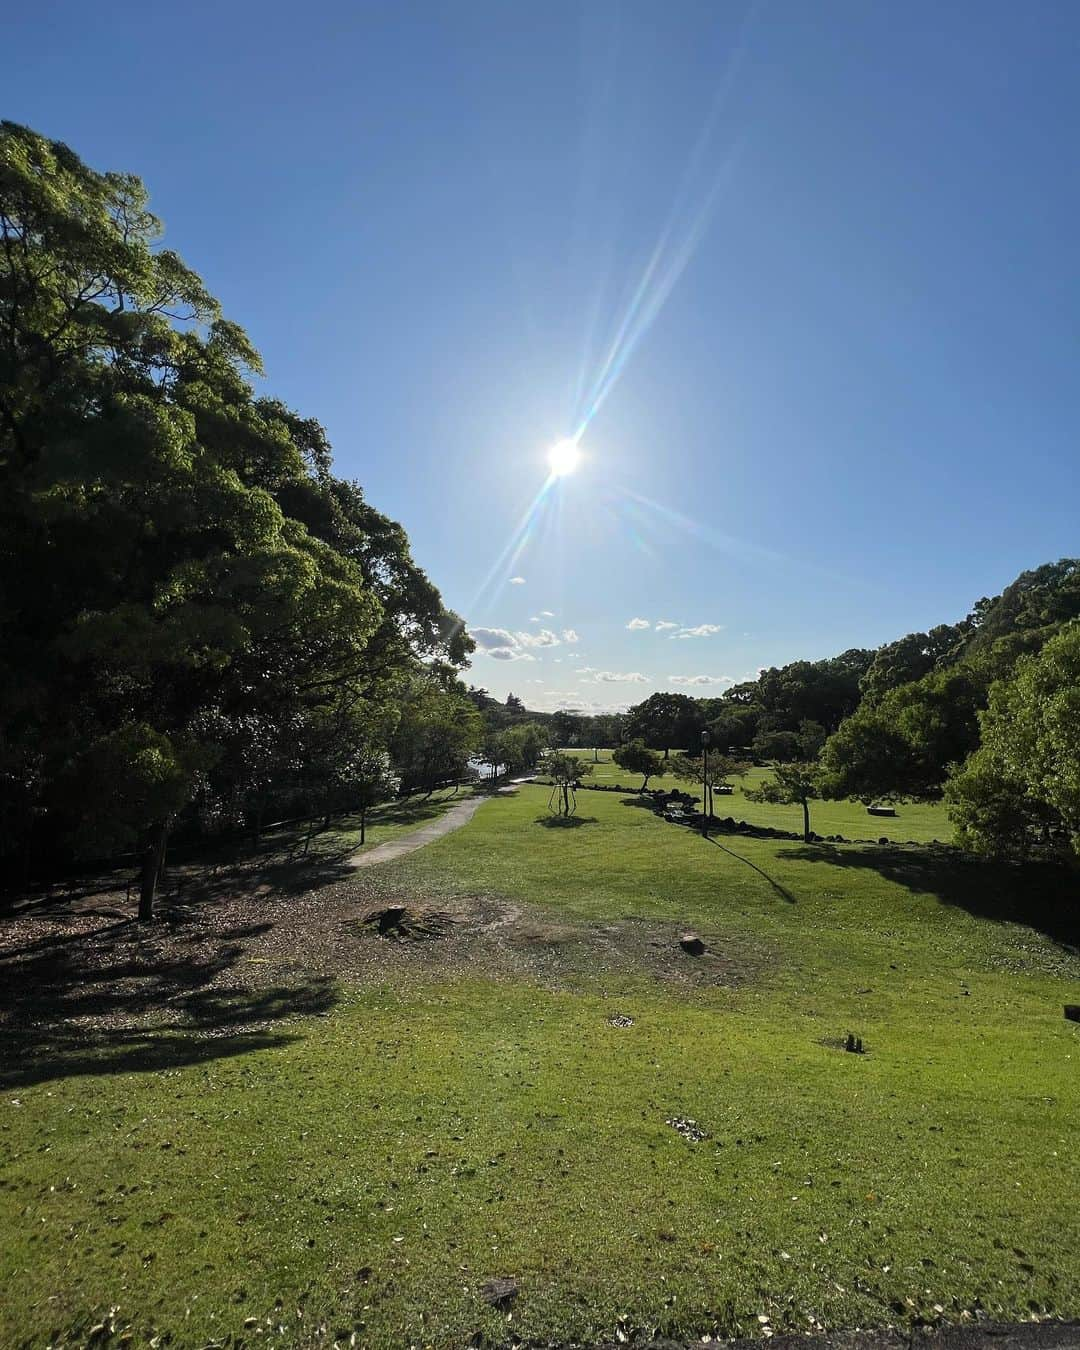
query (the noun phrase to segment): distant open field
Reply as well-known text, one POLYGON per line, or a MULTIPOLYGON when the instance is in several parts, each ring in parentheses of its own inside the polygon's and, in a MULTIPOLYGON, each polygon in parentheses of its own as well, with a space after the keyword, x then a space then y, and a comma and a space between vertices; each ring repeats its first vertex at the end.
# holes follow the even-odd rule
MULTIPOLYGON (((822 835, 839 834, 848 839, 877 839, 883 836, 898 842, 950 841, 953 829, 941 803, 898 804, 895 818, 870 816, 862 803, 853 801, 824 801, 811 805, 811 824, 814 831, 822 835)), ((716 795, 714 809, 718 816, 731 816, 754 824, 798 832, 802 831, 802 812, 799 806, 777 806, 753 802, 746 798, 744 788, 755 786, 771 775, 768 768, 752 768, 743 779, 733 779, 734 792, 729 796, 716 795)), ((591 763, 595 754, 599 760, 583 783, 618 784, 637 787, 641 776, 627 773, 612 762, 611 750, 573 751, 591 763)), ((650 780, 649 788, 696 790, 694 785, 664 775, 650 780)))
POLYGON ((657 819, 631 796, 586 793, 575 825, 552 825, 542 786, 487 802, 468 826, 398 863, 360 876, 324 858, 270 886, 217 892, 196 915, 177 911, 150 932, 115 922, 104 897, 75 923, 45 916, 0 924, 0 975, 7 1017, 0 1124, 0 1344, 156 1343, 402 1346, 610 1339, 658 1330, 686 1336, 1080 1312, 1077 1218, 1080 1030, 1061 1016, 1080 979, 1061 876, 964 863, 943 852, 746 839, 710 841, 657 819), (362 919, 387 903, 408 908, 416 928, 391 941, 362 919), (493 1310, 481 1293, 486 1280, 505 1275, 520 1288, 512 1307, 493 1310), (706 956, 687 956, 677 940, 688 926, 704 935, 706 956), (865 1055, 842 1050, 849 1030, 864 1039, 865 1055), (1034 927, 1007 921, 1023 905, 1034 927))

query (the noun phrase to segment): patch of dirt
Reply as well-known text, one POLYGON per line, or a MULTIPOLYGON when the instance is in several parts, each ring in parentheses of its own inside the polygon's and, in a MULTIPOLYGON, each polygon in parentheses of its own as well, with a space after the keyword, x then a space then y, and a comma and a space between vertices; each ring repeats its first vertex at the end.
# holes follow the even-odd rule
POLYGON ((313 867, 311 889, 269 884, 264 877, 246 876, 209 894, 194 883, 162 899, 157 922, 143 926, 134 919, 135 899, 122 890, 79 894, 36 902, 0 919, 0 1084, 36 1081, 50 1072, 96 1072, 103 1048, 116 1068, 139 1067, 177 1053, 166 1046, 196 1042, 220 1042, 243 1034, 268 1044, 287 1039, 289 1019, 330 1013, 345 986, 392 983, 397 986, 466 974, 533 982, 547 988, 595 989, 605 976, 631 975, 688 987, 738 986, 755 977, 769 957, 763 948, 709 934, 705 954, 693 958, 680 948, 681 925, 637 917, 578 923, 535 907, 487 895, 401 895, 379 870, 334 875, 313 867))

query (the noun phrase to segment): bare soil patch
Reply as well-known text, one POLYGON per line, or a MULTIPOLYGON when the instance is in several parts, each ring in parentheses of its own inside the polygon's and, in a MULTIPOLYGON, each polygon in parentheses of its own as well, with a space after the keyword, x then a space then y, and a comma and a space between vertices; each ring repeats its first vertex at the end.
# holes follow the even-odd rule
POLYGON ((36 1057, 51 1060, 55 1071, 97 1071, 95 1055, 103 1049, 123 1068, 146 1067, 183 1040, 187 1058, 217 1051, 192 1049, 191 1044, 247 1035, 270 1043, 288 1036, 289 1019, 328 1014, 347 985, 392 984, 401 988, 416 980, 472 976, 533 981, 550 988, 593 988, 606 976, 630 974, 685 987, 736 986, 753 977, 766 958, 757 948, 726 949, 723 935, 706 935, 705 954, 690 956, 680 944, 685 927, 638 917, 579 923, 493 895, 402 895, 390 878, 317 862, 308 874, 315 884, 303 891, 293 874, 283 887, 259 872, 195 879, 164 897, 156 923, 142 926, 133 917, 134 903, 122 889, 44 897, 0 919, 0 1020, 5 1046, 0 1068, 0 1083, 22 1082, 36 1057))

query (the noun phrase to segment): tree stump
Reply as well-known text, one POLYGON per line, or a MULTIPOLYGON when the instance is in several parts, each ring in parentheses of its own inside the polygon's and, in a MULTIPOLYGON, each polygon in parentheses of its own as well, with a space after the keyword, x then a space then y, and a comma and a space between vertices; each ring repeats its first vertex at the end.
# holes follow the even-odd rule
POLYGON ((494 1307, 505 1309, 516 1297, 519 1291, 517 1281, 511 1277, 495 1277, 487 1281, 482 1287, 481 1292, 484 1299, 494 1307))
POLYGON ((688 954, 695 956, 700 956, 704 954, 706 949, 704 941, 698 934, 691 932, 687 932, 680 937, 679 944, 682 949, 688 954))
POLYGON ((1080 1023, 1080 1005, 1076 1004, 1072 1005, 1064 1005, 1064 1017, 1069 1020, 1080 1023))

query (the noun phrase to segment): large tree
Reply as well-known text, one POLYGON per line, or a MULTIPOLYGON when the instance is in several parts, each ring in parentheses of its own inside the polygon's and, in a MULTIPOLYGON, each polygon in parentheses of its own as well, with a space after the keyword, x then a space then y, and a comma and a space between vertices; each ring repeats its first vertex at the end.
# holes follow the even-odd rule
POLYGON ((951 767, 962 762, 978 743, 977 712, 984 698, 982 682, 965 666, 935 671, 914 682, 887 691, 878 702, 865 702, 826 742, 821 759, 828 778, 830 795, 867 801, 885 798, 938 799, 951 767))
POLYGON ((698 744, 703 724, 701 709, 697 701, 687 695, 660 692, 631 707, 626 715, 624 727, 627 740, 641 740, 651 748, 664 751, 664 758, 668 757, 671 749, 690 750, 698 744))
POLYGON ((272 778, 295 769, 299 733, 312 717, 331 718, 390 699, 405 669, 423 665, 445 679, 470 648, 463 629, 410 558, 403 530, 368 507, 357 487, 331 478, 327 442, 318 424, 254 393, 249 379, 262 368, 254 348, 176 253, 159 247, 160 228, 138 178, 90 170, 70 149, 9 122, 0 124, 0 609, 6 638, 0 655, 0 815, 23 848, 42 831, 51 848, 136 846, 142 857, 142 916, 149 917, 168 830, 198 800, 218 820, 264 799, 272 778))
POLYGON ((1020 658, 1012 678, 996 682, 990 690, 989 705, 981 717, 982 745, 947 784, 946 796, 961 842, 982 852, 1023 856, 1035 845, 1063 842, 1080 857, 1080 623, 1073 623, 1044 645, 1039 655, 1020 658))

